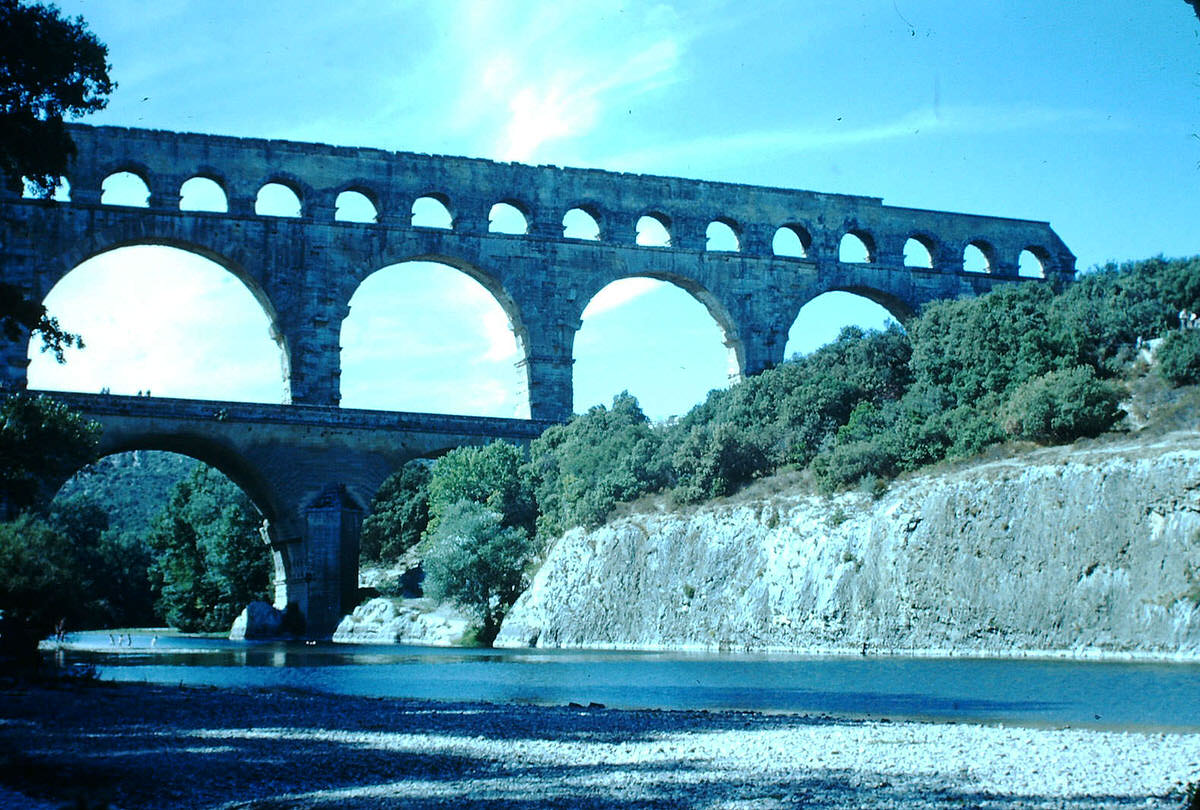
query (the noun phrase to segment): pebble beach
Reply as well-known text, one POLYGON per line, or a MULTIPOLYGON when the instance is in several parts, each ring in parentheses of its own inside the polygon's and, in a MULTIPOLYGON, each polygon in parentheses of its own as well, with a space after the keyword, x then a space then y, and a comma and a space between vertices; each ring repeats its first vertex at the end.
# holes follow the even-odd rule
POLYGON ((817 808, 1098 808, 1125 807, 1184 808, 1185 783, 1200 780, 1200 734, 1069 728, 1039 728, 732 712, 617 711, 598 707, 436 703, 287 691, 249 691, 102 683, 84 686, 10 688, 0 694, 0 807, 223 808, 556 807, 817 808))

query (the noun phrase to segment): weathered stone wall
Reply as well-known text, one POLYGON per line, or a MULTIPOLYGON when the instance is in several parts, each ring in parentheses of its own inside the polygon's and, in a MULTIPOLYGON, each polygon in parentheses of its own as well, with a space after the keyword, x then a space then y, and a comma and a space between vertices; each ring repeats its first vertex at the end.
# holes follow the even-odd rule
MULTIPOLYGON (((195 251, 222 264, 241 279, 263 305, 285 353, 291 402, 330 405, 340 401, 339 333, 353 293, 369 273, 410 258, 444 261, 479 280, 505 308, 518 338, 532 416, 560 420, 572 412, 572 342, 587 302, 609 282, 636 275, 674 282, 702 302, 723 329, 737 374, 751 374, 782 361, 788 332, 802 306, 825 291, 846 290, 870 297, 902 319, 930 300, 974 294, 1017 279, 1018 255, 1027 248, 1040 259, 1049 283, 1063 283, 1074 275, 1074 257, 1047 223, 886 206, 877 198, 658 177, 300 143, 106 127, 74 126, 78 153, 69 173, 70 202, 54 203, 0 197, 0 265, 4 278, 42 295, 83 259, 129 244, 164 244, 195 251), (150 192, 148 208, 101 204, 101 188, 108 175, 131 170, 144 179, 150 192), (192 177, 210 178, 223 188, 229 206, 225 213, 180 211, 180 188, 192 177), (298 219, 254 214, 257 191, 271 181, 293 188, 302 204, 298 219), (425 195, 444 202, 454 218, 450 230, 411 226, 412 202, 425 195), (335 221, 336 196, 348 190, 364 194, 378 210, 376 223, 335 221), (502 201, 524 212, 529 232, 517 235, 489 233, 489 209, 502 201), (564 237, 563 215, 575 207, 590 213, 601 228, 598 241, 564 237), (636 246, 635 227, 641 215, 655 215, 670 231, 671 247, 636 246), (728 224, 739 238, 736 252, 706 251, 706 230, 713 221, 728 224), (855 265, 838 261, 838 245, 847 232, 862 237, 871 261, 855 265), (805 248, 803 257, 774 256, 771 240, 781 226, 792 230, 805 248), (933 257, 930 268, 904 267, 903 248, 909 237, 924 242, 933 257), (976 244, 989 259, 990 273, 963 272, 963 250, 976 244)), ((3 365, 10 384, 24 381, 25 353, 10 347, 3 365)))
POLYGON ((1176 435, 1149 446, 1134 444, 1074 452, 1057 448, 897 483, 879 502, 857 493, 832 498, 784 495, 700 508, 692 514, 631 515, 593 532, 572 531, 557 542, 532 584, 506 618, 497 644, 515 646, 839 651, 964 653, 997 654, 1026 652, 1135 653, 1196 658, 1200 651, 1200 433, 1176 435))

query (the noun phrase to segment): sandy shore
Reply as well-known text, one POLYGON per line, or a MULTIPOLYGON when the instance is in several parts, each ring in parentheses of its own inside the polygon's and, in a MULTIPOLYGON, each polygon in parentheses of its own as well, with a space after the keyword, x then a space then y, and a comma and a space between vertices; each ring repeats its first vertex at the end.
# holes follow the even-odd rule
POLYGON ((53 807, 85 797, 89 808, 371 808, 386 807, 591 808, 614 807, 933 807, 1034 808, 1182 807, 1181 783, 1200 779, 1200 735, 1191 735, 854 720, 749 713, 647 712, 512 705, 430 703, 274 691, 260 692, 104 684, 90 687, 12 689, 0 695, 0 807, 53 807))

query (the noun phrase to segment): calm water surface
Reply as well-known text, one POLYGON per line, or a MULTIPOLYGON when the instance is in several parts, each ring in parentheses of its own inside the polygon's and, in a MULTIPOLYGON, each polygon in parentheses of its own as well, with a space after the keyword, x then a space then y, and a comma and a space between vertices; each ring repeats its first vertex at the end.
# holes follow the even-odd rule
POLYGON ((1126 728, 1155 728, 1200 731, 1200 664, 946 658, 865 657, 589 651, 501 650, 260 642, 164 636, 152 644, 152 636, 133 634, 131 646, 111 646, 107 633, 79 633, 68 637, 68 643, 88 646, 60 652, 65 663, 96 663, 104 679, 254 688, 289 687, 341 694, 422 699, 557 704, 597 702, 613 708, 783 711, 858 716, 1126 728))

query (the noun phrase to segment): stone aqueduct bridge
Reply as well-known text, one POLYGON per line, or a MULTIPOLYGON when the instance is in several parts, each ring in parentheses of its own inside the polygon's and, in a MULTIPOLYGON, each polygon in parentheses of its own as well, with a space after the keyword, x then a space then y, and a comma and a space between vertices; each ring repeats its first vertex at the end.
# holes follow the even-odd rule
POLYGON ((194 457, 221 470, 242 488, 263 514, 274 563, 276 605, 297 604, 314 635, 329 634, 343 615, 357 604, 359 531, 364 509, 384 479, 411 459, 438 455, 456 447, 503 439, 525 444, 552 424, 544 421, 358 410, 326 406, 298 406, 54 392, 55 396, 102 425, 100 453, 104 455, 139 449, 167 450, 194 457))
MULTIPOLYGON (((572 411, 573 340, 585 305, 607 284, 627 277, 652 277, 674 283, 702 302, 723 331, 736 377, 757 372, 782 361, 789 329, 803 304, 828 291, 850 291, 880 303, 902 321, 930 300, 980 293, 1013 281, 1064 284, 1073 277, 1075 258, 1047 223, 886 206, 877 198, 302 143, 106 127, 73 126, 78 152, 69 171, 70 200, 56 203, 0 196, 0 276, 40 299, 80 262, 110 249, 139 244, 172 245, 213 259, 240 279, 264 307, 282 351, 290 408, 176 401, 72 398, 107 427, 106 451, 138 447, 179 450, 215 463, 245 487, 272 523, 271 536, 286 573, 279 595, 298 603, 315 631, 329 630, 344 606, 355 563, 347 557, 358 532, 354 520, 386 472, 412 456, 494 436, 527 437, 530 426, 566 418, 572 411), (340 334, 354 290, 373 271, 409 259, 449 264, 482 283, 505 310, 516 334, 533 422, 521 429, 511 421, 340 411, 340 334), (102 203, 103 181, 118 171, 138 174, 150 190, 146 208, 102 203), (226 212, 180 211, 181 186, 195 176, 215 181, 225 193, 226 212), (301 201, 298 218, 256 214, 257 193, 268 182, 288 186, 301 201), (374 223, 336 221, 337 197, 348 190, 364 195, 377 209, 374 223), (489 211, 496 202, 521 210, 529 226, 523 235, 489 232, 489 211), (433 197, 452 214, 449 229, 412 226, 413 203, 433 197), (572 209, 583 210, 599 225, 597 240, 564 236, 563 216, 572 209), (637 245, 636 225, 643 215, 655 218, 670 232, 670 247, 637 245), (706 230, 713 221, 729 227, 737 237, 737 251, 706 251, 706 230), (868 262, 841 263, 838 246, 846 233, 858 237, 867 248, 868 262), (781 227, 792 231, 802 248, 801 256, 774 256, 772 239, 781 227), (905 267, 903 246, 911 238, 923 244, 932 258, 928 268, 905 267), (1018 278, 1018 256, 1028 249, 1045 270, 1042 280, 1018 278), (963 254, 969 244, 983 251, 989 272, 964 272, 963 254), (404 444, 425 429, 430 446, 404 444), (304 483, 268 483, 288 474, 304 483), (356 464, 372 468, 357 479, 356 464)), ((24 345, 6 345, 0 358, 0 383, 24 386, 27 362, 24 345)))

